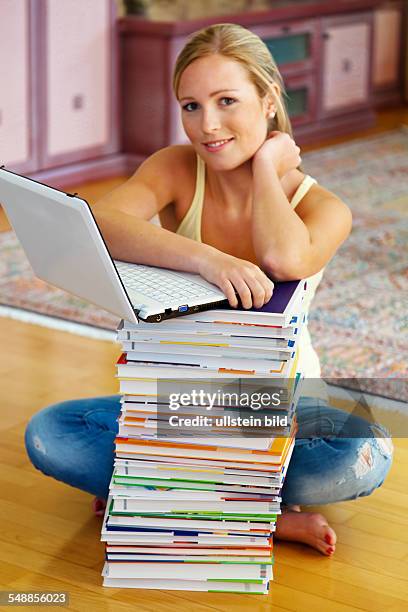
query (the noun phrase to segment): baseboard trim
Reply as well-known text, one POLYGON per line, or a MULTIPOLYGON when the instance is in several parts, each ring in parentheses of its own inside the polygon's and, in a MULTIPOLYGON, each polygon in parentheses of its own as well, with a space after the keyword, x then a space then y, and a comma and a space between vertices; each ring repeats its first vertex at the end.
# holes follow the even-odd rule
POLYGON ((120 176, 127 176, 133 172, 130 166, 133 159, 129 160, 129 156, 123 153, 119 153, 98 158, 46 169, 27 174, 35 180, 45 183, 60 189, 65 189, 71 186, 87 182, 120 176))

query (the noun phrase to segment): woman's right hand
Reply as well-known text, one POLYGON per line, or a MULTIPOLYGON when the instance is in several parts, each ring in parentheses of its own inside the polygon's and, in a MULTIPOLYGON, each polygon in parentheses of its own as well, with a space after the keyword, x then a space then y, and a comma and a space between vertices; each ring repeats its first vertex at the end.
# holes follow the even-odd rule
POLYGON ((281 178, 290 171, 297 168, 301 164, 300 149, 289 134, 277 131, 271 131, 268 137, 255 154, 253 158, 253 166, 257 164, 258 160, 264 160, 274 167, 279 178, 281 178))
POLYGON ((222 252, 216 249, 214 249, 204 257, 200 263, 199 270, 199 274, 208 281, 216 285, 223 291, 232 307, 237 307, 239 302, 236 294, 238 294, 243 308, 248 309, 253 306, 259 308, 269 301, 273 292, 273 283, 258 266, 248 261, 240 259, 222 252))

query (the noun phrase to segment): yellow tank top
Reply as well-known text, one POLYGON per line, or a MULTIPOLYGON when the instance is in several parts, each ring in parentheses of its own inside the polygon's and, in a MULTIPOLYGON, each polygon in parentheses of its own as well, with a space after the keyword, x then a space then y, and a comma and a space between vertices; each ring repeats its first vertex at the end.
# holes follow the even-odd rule
MULTIPOLYGON (((197 169, 195 191, 193 199, 190 207, 178 228, 176 233, 185 237, 201 242, 201 222, 205 188, 205 164, 201 157, 197 155, 197 169)), ((305 378, 315 379, 319 379, 321 374, 319 358, 312 346, 310 335, 307 326, 305 324, 299 343, 299 370, 304 373, 305 378)), ((304 300, 305 312, 308 313, 310 305, 318 285, 320 283, 324 270, 321 271, 307 278, 307 285, 308 289, 304 300)), ((305 175, 304 179, 296 191, 290 202, 293 209, 296 207, 309 190, 317 181, 309 175, 305 175)), ((324 384, 322 380, 322 385, 312 384, 311 391, 307 394, 323 399, 327 401, 327 392, 324 384)))
MULTIPOLYGON (((197 169, 195 191, 191 205, 181 223, 176 231, 176 233, 185 237, 201 242, 201 222, 205 188, 205 164, 201 157, 197 154, 197 169)), ((294 209, 315 182, 317 181, 306 174, 304 179, 296 191, 290 202, 294 209)))

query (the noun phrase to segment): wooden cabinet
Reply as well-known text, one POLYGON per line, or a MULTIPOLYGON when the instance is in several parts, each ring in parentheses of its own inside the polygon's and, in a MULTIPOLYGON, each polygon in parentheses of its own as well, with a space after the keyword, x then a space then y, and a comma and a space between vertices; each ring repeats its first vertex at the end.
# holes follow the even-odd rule
POLYGON ((114 0, 0 0, 0 69, 2 86, 0 90, 0 160, 11 169, 59 186, 80 180, 96 178, 125 171, 125 156, 119 156, 117 53, 114 0))
POLYGON ((355 110, 370 107, 371 81, 370 59, 371 55, 371 13, 360 13, 352 16, 324 19, 322 25, 323 52, 322 57, 322 67, 321 116, 341 114, 350 109, 355 110))
MULTIPOLYGON (((262 11, 240 13, 234 16, 228 15, 228 21, 242 25, 261 37, 276 60, 283 77, 287 93, 287 104, 297 142, 306 143, 368 127, 374 123, 377 91, 390 93, 390 87, 401 100, 402 84, 399 76, 401 63, 400 24, 403 7, 401 0, 338 0, 331 2, 321 0, 299 1, 283 0, 262 11)), ((171 89, 172 70, 178 53, 192 32, 221 21, 219 15, 211 18, 188 21, 163 22, 131 17, 121 19, 119 25, 121 47, 123 142, 125 150, 135 163, 159 148, 186 140, 181 124, 179 108, 171 89)))
POLYGON ((22 172, 29 171, 35 168, 37 164, 36 154, 34 106, 32 91, 32 58, 31 49, 32 37, 30 12, 31 4, 30 0, 0 0, 0 77, 1 81, 0 96, 0 164, 8 164, 17 170, 22 172))
POLYGON ((43 0, 42 5, 42 23, 44 44, 41 49, 41 63, 44 67, 44 77, 41 83, 42 88, 41 97, 44 103, 44 139, 41 154, 41 167, 50 167, 74 161, 76 162, 113 152, 116 148, 112 132, 110 119, 112 110, 112 77, 111 4, 109 0, 71 0, 67 2, 56 2, 52 0, 43 0))
POLYGON ((186 138, 181 123, 178 105, 172 92, 171 83, 172 67, 178 54, 186 40, 186 36, 172 38, 151 36, 149 32, 134 32, 132 28, 133 19, 125 19, 122 23, 121 45, 122 103, 122 142, 126 152, 139 154, 141 158, 168 144, 185 142, 186 138), (126 29, 130 24, 130 31, 126 29))
POLYGON ((293 127, 308 123, 316 119, 316 107, 315 84, 316 66, 318 62, 319 42, 319 20, 310 19, 301 21, 295 21, 280 25, 271 24, 251 27, 250 29, 264 41, 278 65, 284 80, 287 95, 286 102, 293 127))
POLYGON ((310 19, 309 20, 295 21, 279 25, 272 24, 256 26, 249 28, 263 40, 273 56, 283 75, 297 74, 309 71, 314 70, 317 59, 318 51, 318 37, 319 25, 318 20, 310 19))
POLYGON ((286 103, 290 119, 294 130, 298 129, 301 125, 307 125, 316 121, 317 115, 317 98, 316 79, 314 73, 307 73, 302 75, 284 77, 286 92, 286 103))
POLYGON ((395 102, 400 102, 403 79, 402 62, 403 51, 402 47, 403 39, 403 7, 402 2, 389 2, 380 6, 374 11, 373 54, 373 86, 374 98, 378 105, 383 105, 395 102))
MULTIPOLYGON (((176 57, 192 32, 223 20, 220 15, 192 20, 156 21, 129 17, 119 20, 120 76, 119 80, 115 0, 0 0, 0 163, 39 180, 59 186, 128 172, 147 156, 163 146, 187 141, 181 122, 179 106, 172 93, 171 78, 176 57)), ((403 0, 302 0, 281 0, 253 13, 243 8, 251 3, 237 3, 244 9, 238 15, 228 15, 228 21, 240 24, 260 35, 275 58, 283 76, 287 93, 286 100, 296 139, 300 144, 367 127, 374 122, 374 107, 402 101, 403 86, 403 51, 406 4, 403 0)))

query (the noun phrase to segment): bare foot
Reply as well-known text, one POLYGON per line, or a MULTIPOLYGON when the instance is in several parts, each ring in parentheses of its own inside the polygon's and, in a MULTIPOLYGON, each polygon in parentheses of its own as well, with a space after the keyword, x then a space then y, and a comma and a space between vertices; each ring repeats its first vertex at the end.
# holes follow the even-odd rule
POLYGON ((278 518, 275 535, 277 539, 286 540, 305 543, 327 556, 332 556, 335 550, 335 546, 337 537, 334 531, 329 525, 325 517, 318 513, 313 513, 301 512, 299 506, 292 506, 278 518))
POLYGON ((106 500, 102 498, 96 497, 95 497, 92 502, 92 507, 93 511, 96 516, 103 516, 106 506, 106 500))

